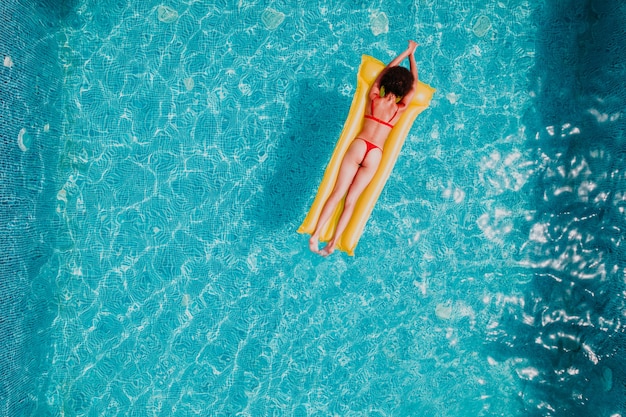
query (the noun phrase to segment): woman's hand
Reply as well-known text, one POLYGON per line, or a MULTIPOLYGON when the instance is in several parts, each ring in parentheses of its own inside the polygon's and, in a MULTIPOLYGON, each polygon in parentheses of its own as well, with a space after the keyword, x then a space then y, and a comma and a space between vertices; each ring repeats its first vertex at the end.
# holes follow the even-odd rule
POLYGON ((407 51, 410 53, 408 54, 413 54, 415 51, 418 45, 415 41, 411 40, 409 40, 409 45, 407 49, 407 51))

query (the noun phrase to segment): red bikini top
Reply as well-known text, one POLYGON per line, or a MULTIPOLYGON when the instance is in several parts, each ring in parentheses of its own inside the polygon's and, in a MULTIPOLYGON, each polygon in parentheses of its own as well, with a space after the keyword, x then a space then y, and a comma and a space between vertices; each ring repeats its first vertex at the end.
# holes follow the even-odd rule
POLYGON ((373 117, 374 111, 374 100, 371 100, 371 115, 365 115, 364 118, 372 120, 376 122, 392 128, 395 127, 390 123, 392 119, 393 120, 396 115, 398 111, 398 108, 396 108, 396 112, 394 114, 389 120, 390 121, 385 121, 374 116, 373 117))

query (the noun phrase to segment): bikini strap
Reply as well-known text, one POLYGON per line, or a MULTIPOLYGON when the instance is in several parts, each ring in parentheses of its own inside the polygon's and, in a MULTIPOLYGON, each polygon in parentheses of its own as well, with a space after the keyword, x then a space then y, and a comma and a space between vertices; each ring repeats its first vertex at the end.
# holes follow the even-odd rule
MULTIPOLYGON (((374 99, 372 99, 371 102, 371 115, 373 119, 380 120, 375 116, 374 115, 374 99)), ((394 114, 389 120, 386 124, 390 125, 390 122, 394 119, 397 114, 398 111, 398 107, 396 107, 396 110, 394 114)))
POLYGON ((398 108, 396 108, 396 110, 393 116, 389 119, 388 123, 390 124, 393 119, 394 119, 397 114, 398 110, 398 108))

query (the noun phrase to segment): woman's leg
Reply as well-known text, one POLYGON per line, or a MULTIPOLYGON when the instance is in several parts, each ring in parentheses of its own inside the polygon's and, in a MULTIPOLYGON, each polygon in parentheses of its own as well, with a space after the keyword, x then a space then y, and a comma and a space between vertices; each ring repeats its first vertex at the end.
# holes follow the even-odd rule
POLYGON ((321 252, 322 255, 327 256, 333 252, 337 243, 348 224, 353 214, 357 202, 359 198, 376 173, 382 157, 382 151, 378 149, 374 149, 368 153, 366 158, 358 169, 353 180, 349 186, 344 204, 343 211, 340 217, 333 237, 325 248, 321 252))
POLYGON ((324 205, 319 218, 315 229, 309 241, 310 250, 319 254, 319 237, 321 232, 336 209, 341 200, 347 193, 360 167, 360 163, 366 150, 366 144, 361 140, 354 140, 349 147, 342 161, 334 188, 324 205))

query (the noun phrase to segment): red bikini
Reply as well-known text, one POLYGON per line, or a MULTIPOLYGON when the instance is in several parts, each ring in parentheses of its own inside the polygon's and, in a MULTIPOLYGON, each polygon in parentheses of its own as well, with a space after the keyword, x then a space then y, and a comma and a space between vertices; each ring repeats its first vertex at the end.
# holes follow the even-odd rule
MULTIPOLYGON (((386 126, 391 128, 395 127, 389 122, 394 119, 398 111, 396 107, 396 111, 391 118, 387 121, 378 118, 373 115, 374 111, 374 100, 371 100, 371 115, 365 115, 364 118, 369 119, 386 126)), ((362 163, 366 158, 369 152, 373 149, 380 149, 382 153, 382 148, 362 138, 358 137, 356 139, 362 140, 366 145, 366 151, 361 162, 362 163)))
POLYGON ((371 114, 369 115, 365 115, 364 118, 372 120, 389 127, 393 129, 393 125, 390 123, 396 115, 398 111, 397 107, 396 110, 393 116, 387 122, 378 118, 373 115, 374 113, 374 100, 371 100, 371 114))
POLYGON ((365 139, 358 137, 354 139, 362 140, 366 145, 366 151, 362 159, 361 164, 363 163, 363 162, 366 158, 369 152, 373 149, 380 149, 382 153, 382 148, 370 142, 365 139))

